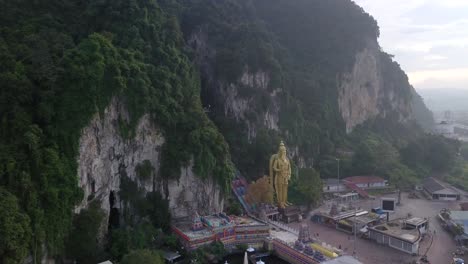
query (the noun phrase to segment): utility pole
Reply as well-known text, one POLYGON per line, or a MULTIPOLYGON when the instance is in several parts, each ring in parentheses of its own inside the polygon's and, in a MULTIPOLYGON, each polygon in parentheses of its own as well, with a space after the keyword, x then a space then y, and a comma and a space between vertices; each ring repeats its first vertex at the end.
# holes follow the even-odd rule
POLYGON ((357 230, 356 231, 357 227, 356 218, 357 210, 355 206, 354 208, 354 227, 353 229, 354 233, 353 250, 353 258, 356 254, 356 246, 357 234, 356 236, 357 230))
MULTIPOLYGON (((334 159, 338 162, 337 169, 337 176, 338 180, 337 185, 337 193, 340 193, 341 186, 340 181, 339 165, 339 161, 341 161, 337 158, 334 159)), ((332 200, 336 205, 337 206, 338 206, 338 202, 340 199, 338 196, 332 199, 332 200)))
POLYGON ((337 170, 338 186, 338 191, 340 191, 340 165, 339 167, 340 163, 340 159, 339 158, 335 158, 335 159, 337 162, 337 170))

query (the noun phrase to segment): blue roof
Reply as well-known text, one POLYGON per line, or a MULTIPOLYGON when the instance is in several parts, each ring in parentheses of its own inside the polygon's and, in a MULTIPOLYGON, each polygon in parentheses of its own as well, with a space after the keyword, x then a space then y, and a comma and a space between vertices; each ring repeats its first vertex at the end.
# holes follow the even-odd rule
POLYGON ((378 208, 380 209, 376 210, 376 213, 379 214, 385 214, 385 213, 382 209, 378 208))

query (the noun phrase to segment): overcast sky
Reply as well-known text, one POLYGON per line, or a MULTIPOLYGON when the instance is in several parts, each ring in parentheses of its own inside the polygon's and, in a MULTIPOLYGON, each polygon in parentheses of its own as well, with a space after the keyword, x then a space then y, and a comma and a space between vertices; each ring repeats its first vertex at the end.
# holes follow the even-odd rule
POLYGON ((393 55, 408 75, 411 84, 417 89, 440 88, 447 88, 468 89, 468 0, 353 0, 377 20, 380 28, 380 44, 385 51, 393 55))

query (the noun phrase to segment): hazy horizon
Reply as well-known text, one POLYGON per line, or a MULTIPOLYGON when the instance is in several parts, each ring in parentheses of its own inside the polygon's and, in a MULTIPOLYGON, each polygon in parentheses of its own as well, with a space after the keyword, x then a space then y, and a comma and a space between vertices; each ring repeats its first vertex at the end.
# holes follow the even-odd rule
POLYGON ((468 30, 468 0, 395 0, 391 1, 385 0, 354 0, 377 20, 381 32, 379 42, 384 51, 394 55, 396 60, 407 74, 411 84, 418 90, 431 89, 448 89, 445 87, 468 90, 468 30))
POLYGON ((436 112, 446 111, 461 112, 468 112, 468 92, 466 89, 454 88, 427 88, 425 89, 415 89, 418 93, 423 99, 426 105, 431 111, 436 112))

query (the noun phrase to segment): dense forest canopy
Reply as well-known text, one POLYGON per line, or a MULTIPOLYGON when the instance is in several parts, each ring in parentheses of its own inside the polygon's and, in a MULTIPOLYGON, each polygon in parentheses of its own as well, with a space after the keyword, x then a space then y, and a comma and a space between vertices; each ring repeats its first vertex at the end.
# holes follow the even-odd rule
POLYGON ((28 253, 40 260, 43 244, 52 256, 64 254, 64 242, 72 225, 72 208, 83 198, 77 183, 77 168, 76 159, 81 129, 86 126, 94 114, 101 113, 113 97, 117 97, 125 103, 130 113, 130 120, 122 120, 121 129, 122 136, 130 137, 139 118, 145 113, 150 113, 152 120, 162 127, 167 142, 164 146, 161 173, 166 177, 177 177, 181 166, 188 163, 193 156, 195 172, 202 177, 216 177, 220 185, 226 190, 232 171, 227 145, 220 134, 204 113, 200 101, 198 77, 183 49, 183 41, 176 17, 171 12, 162 10, 156 1, 38 1, 1 1, 0 28, 0 103, 1 136, 0 143, 0 183, 5 189, 5 195, 17 197, 20 209, 12 209, 14 214, 27 215, 27 220, 21 222, 27 230, 32 230, 32 236, 19 235, 12 238, 15 246, 7 249, 17 259, 5 255, 4 261, 19 262, 28 253))
MULTIPOLYGON (((121 117, 119 124, 121 137, 131 138, 140 117, 147 113, 162 130, 166 140, 163 146, 160 174, 167 179, 177 178, 181 167, 193 161, 195 173, 202 178, 212 177, 227 192, 233 172, 232 159, 240 170, 253 178, 261 176, 281 137, 291 145, 300 147, 296 156, 301 156, 324 177, 333 176, 335 164, 329 161, 339 147, 356 151, 355 157, 343 162, 345 172, 380 173, 403 180, 408 174, 414 178, 431 169, 445 169, 451 163, 446 158, 435 168, 432 156, 413 157, 418 148, 444 148, 450 160, 457 145, 432 137, 420 137, 423 133, 417 126, 409 128, 392 119, 371 121, 347 136, 337 101, 338 76, 352 68, 357 53, 380 35, 377 21, 350 0, 238 0, 104 0, 18 1, 0 0, 0 176, 0 263, 21 263, 28 256, 39 262, 44 252, 60 260, 65 256, 87 263, 108 257, 129 263, 148 258, 160 261, 159 252, 137 251, 154 245, 149 234, 168 229, 169 214, 167 200, 158 193, 145 193, 129 179, 122 177, 120 195, 125 202, 131 203, 138 218, 125 211, 123 217, 128 226, 112 229, 105 250, 99 244, 87 243, 100 228, 99 220, 103 213, 98 206, 91 206, 73 217, 73 209, 83 198, 82 190, 78 187, 76 158, 81 131, 95 115, 101 115, 114 97, 126 104, 130 118, 121 117), (255 138, 247 140, 246 125, 224 116, 222 106, 217 105, 210 96, 209 76, 221 83, 235 83, 247 68, 250 72, 263 71, 271 75, 268 90, 239 89, 239 93, 256 101, 248 118, 253 124, 259 124, 258 112, 266 111, 272 103, 270 94, 280 88, 280 114, 278 132, 258 125, 255 138), (215 51, 214 56, 205 58, 213 70, 208 77, 189 42, 192 35, 201 30, 207 35, 210 48, 215 51), (386 164, 378 163, 374 156, 383 154, 389 157, 386 164), (213 110, 207 114, 202 106, 213 104, 213 110), (412 134, 396 139, 398 134, 410 130, 412 134), (406 155, 413 159, 402 160, 406 155)), ((386 89, 398 88, 399 96, 412 100, 406 76, 388 54, 381 52, 386 89)), ((320 175, 310 167, 299 180, 311 186, 320 175)), ((137 169, 139 177, 145 178, 150 168, 144 164, 137 169)), ((317 197, 302 195, 312 205, 317 197)), ((172 237, 166 237, 164 243, 173 244, 172 237)), ((303 187, 304 194, 316 189, 303 187)))

